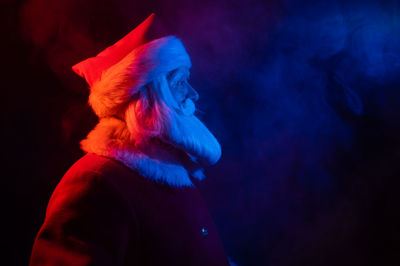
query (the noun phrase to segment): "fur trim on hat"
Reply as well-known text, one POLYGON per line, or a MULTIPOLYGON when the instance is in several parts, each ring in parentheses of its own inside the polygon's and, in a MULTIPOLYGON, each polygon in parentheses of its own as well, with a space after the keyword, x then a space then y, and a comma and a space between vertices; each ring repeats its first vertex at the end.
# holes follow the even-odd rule
POLYGON ((151 158, 134 147, 134 145, 130 145, 130 134, 126 126, 125 122, 116 118, 103 118, 93 130, 88 134, 87 138, 81 141, 81 148, 86 152, 108 157, 112 158, 122 163, 133 170, 137 172, 142 176, 160 184, 167 184, 174 187, 188 187, 193 186, 190 176, 200 180, 205 178, 201 168, 189 174, 188 170, 184 168, 181 164, 163 161, 151 158))
POLYGON ((103 73, 101 79, 93 84, 90 92, 89 103, 98 117, 106 117, 118 114, 125 108, 127 103, 131 100, 141 87, 148 83, 157 77, 180 67, 191 67, 190 58, 180 40, 172 35, 164 38, 157 39, 140 46, 131 52, 116 64, 111 67, 103 73))

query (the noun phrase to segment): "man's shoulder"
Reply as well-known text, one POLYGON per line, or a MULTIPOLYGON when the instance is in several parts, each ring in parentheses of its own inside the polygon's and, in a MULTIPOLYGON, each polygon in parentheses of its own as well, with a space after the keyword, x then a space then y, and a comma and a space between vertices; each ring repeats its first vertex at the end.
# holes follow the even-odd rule
POLYGON ((113 159, 106 157, 90 153, 87 153, 82 157, 75 162, 69 169, 66 174, 84 174, 91 173, 95 174, 102 175, 118 172, 120 171, 125 172, 127 171, 126 167, 113 159))
POLYGON ((81 180, 96 179, 113 180, 124 177, 125 178, 135 179, 138 177, 138 173, 127 167, 121 163, 111 158, 90 153, 87 153, 82 157, 75 162, 67 171, 62 179, 67 181, 68 180, 74 180, 76 181, 81 180))
POLYGON ((61 206, 81 204, 91 198, 121 198, 121 192, 119 188, 121 183, 120 179, 128 178, 135 183, 136 173, 110 158, 105 157, 93 154, 86 154, 75 162, 67 171, 55 188, 49 202, 49 206, 61 206))
POLYGON ((82 191, 86 191, 100 184, 115 187, 115 186, 120 187, 119 183, 123 182, 123 180, 128 179, 135 183, 138 178, 138 174, 134 171, 128 168, 121 163, 110 158, 94 154, 88 153, 76 161, 67 171, 60 181, 55 190, 64 190, 74 187, 74 189, 78 188, 82 191))

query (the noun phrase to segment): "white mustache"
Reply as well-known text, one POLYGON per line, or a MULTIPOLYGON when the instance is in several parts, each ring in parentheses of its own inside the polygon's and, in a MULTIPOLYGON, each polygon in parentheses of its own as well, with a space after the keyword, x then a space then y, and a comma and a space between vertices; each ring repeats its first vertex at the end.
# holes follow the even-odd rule
POLYGON ((178 107, 176 111, 181 114, 186 116, 190 116, 194 115, 194 113, 196 109, 195 104, 190 98, 186 98, 184 101, 178 104, 178 107))

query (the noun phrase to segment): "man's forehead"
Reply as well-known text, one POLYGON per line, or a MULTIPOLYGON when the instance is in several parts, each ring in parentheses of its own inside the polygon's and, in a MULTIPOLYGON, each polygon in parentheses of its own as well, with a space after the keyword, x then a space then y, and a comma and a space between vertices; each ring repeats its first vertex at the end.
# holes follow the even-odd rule
POLYGON ((175 80, 183 78, 189 78, 190 76, 190 72, 189 68, 185 67, 181 67, 171 72, 169 77, 171 80, 175 80))

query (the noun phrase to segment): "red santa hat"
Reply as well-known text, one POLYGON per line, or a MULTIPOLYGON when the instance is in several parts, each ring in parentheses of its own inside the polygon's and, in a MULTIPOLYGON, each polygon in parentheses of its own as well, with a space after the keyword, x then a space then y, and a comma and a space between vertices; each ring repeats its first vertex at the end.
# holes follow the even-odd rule
POLYGON ((190 58, 181 41, 177 38, 173 36, 167 36, 161 33, 159 25, 153 13, 143 22, 124 37, 113 45, 107 48, 94 57, 89 58, 77 64, 72 67, 73 71, 85 79, 90 87, 90 91, 89 102, 96 114, 100 117, 105 117, 117 114, 132 98, 138 91, 142 87, 160 75, 166 74, 175 69, 181 67, 191 67, 191 63, 190 58))

